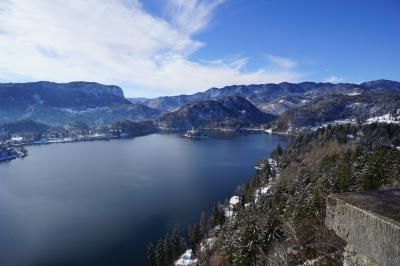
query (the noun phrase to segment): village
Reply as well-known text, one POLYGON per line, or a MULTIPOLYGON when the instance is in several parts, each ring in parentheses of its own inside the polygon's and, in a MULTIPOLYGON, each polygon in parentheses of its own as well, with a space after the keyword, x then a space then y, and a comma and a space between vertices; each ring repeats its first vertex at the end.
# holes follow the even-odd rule
POLYGON ((100 140, 106 140, 127 137, 125 133, 123 133, 119 130, 107 129, 81 131, 83 130, 75 131, 55 130, 42 133, 7 133, 4 129, 0 129, 0 162, 10 161, 19 158, 23 158, 28 155, 28 153, 24 146, 39 145, 65 143, 100 140))

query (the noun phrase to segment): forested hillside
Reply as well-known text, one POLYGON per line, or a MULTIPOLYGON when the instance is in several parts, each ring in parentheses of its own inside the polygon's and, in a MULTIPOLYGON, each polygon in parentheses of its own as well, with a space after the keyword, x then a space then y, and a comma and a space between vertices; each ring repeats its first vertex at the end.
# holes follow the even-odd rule
POLYGON ((386 116, 390 117, 394 120, 398 120, 400 105, 400 94, 397 92, 383 92, 376 91, 360 94, 333 94, 322 97, 318 97, 311 100, 306 104, 289 109, 282 113, 278 120, 274 123, 273 128, 278 131, 285 131, 291 129, 297 129, 313 127, 317 127, 325 124, 340 123, 361 121, 364 122, 375 117, 386 116))
POLYGON ((6 123, 29 119, 38 122, 52 126, 63 126, 71 122, 82 122, 92 127, 96 126, 107 125, 128 119, 134 121, 155 120, 161 115, 160 111, 148 107, 140 104, 133 104, 126 99, 121 88, 117 86, 99 84, 92 82, 79 82, 61 83, 47 82, 43 81, 41 82, 19 83, 0 83, 0 123, 6 123))
MULTIPOLYGON (((324 221, 325 217, 326 196, 331 193, 400 187, 400 125, 374 123, 367 125, 345 125, 329 126, 310 133, 300 135, 284 150, 279 147, 272 152, 271 159, 262 161, 257 166, 257 173, 244 187, 239 187, 230 201, 223 204, 217 203, 211 212, 207 224, 204 217, 200 219, 199 223, 191 227, 186 242, 187 247, 193 250, 193 264, 208 265, 294 265, 314 262, 307 265, 342 265, 341 255, 344 243, 325 227, 324 221), (277 166, 273 164, 275 158, 277 166)), ((161 240, 155 249, 149 249, 149 265, 171 265, 177 257, 164 257, 170 248, 169 241, 161 240)))
POLYGON ((199 128, 234 128, 238 129, 242 127, 259 127, 263 124, 270 122, 277 118, 273 115, 264 113, 244 98, 239 96, 235 96, 231 97, 227 97, 217 101, 206 101, 193 103, 182 107, 176 111, 165 114, 159 120, 159 125, 164 128, 182 129, 199 128))
POLYGON ((211 88, 203 92, 199 92, 191 95, 183 95, 159 97, 151 99, 141 98, 130 99, 131 102, 143 104, 153 108, 168 111, 174 111, 188 104, 198 102, 222 99, 226 97, 239 96, 243 97, 262 110, 269 113, 278 114, 295 106, 301 106, 318 97, 327 96, 332 94, 353 95, 362 94, 370 92, 384 92, 388 93, 399 92, 400 88, 400 83, 396 81, 386 80, 376 80, 359 84, 345 83, 322 83, 310 82, 290 83, 286 82, 278 83, 227 86, 222 88, 211 88))

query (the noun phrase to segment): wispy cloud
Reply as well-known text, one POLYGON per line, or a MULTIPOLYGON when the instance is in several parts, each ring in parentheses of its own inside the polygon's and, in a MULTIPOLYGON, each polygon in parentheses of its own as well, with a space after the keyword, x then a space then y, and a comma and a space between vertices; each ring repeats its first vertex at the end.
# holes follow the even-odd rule
POLYGON ((344 81, 344 79, 334 75, 333 75, 331 76, 330 76, 324 79, 325 82, 334 83, 339 83, 344 81))
POLYGON ((167 6, 167 15, 170 19, 175 27, 177 27, 179 30, 188 34, 194 34, 206 27, 212 18, 213 13, 215 9, 226 0, 169 0, 167 6))
POLYGON ((295 60, 288 58, 280 56, 272 55, 270 53, 267 57, 271 63, 275 65, 284 69, 290 69, 295 68, 298 64, 295 60))
POLYGON ((217 58, 212 61, 193 61, 188 57, 205 45, 192 36, 207 27, 217 7, 222 4, 223 0, 169 0, 167 10, 171 19, 162 19, 146 12, 138 0, 72 0, 68 1, 58 0, 0 0, 0 79, 10 81, 47 80, 63 82, 75 80, 87 80, 111 84, 124 85, 126 95, 167 95, 193 92, 213 87, 219 87, 232 84, 245 84, 296 80, 301 75, 294 69, 297 63, 291 59, 270 55, 269 59, 274 67, 262 68, 249 72, 243 70, 248 61, 247 57, 228 61, 217 58))

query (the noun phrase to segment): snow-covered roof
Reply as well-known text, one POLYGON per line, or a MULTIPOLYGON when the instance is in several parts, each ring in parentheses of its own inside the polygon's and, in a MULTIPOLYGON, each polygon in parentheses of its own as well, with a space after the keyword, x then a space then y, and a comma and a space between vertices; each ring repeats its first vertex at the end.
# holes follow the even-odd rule
POLYGON ((268 163, 273 166, 277 166, 277 161, 271 158, 268 158, 268 163))
POLYGON ((175 262, 175 266, 185 266, 196 265, 197 261, 197 259, 192 258, 192 251, 191 249, 187 249, 184 254, 181 255, 179 259, 175 262))
POLYGON ((235 196, 231 197, 231 198, 229 202, 231 205, 235 205, 235 204, 239 203, 240 199, 238 196, 235 196))

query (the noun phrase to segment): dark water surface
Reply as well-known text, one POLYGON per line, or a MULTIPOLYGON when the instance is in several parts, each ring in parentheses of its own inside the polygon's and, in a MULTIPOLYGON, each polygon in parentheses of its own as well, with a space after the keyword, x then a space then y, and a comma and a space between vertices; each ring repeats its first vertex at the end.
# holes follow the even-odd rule
POLYGON ((279 143, 284 146, 287 140, 282 137, 264 134, 258 134, 225 139, 210 139, 202 141, 195 141, 183 138, 176 134, 154 134, 133 139, 36 146, 28 148, 29 156, 23 159, 0 164, 0 265, 9 266, 46 266, 145 265, 146 242, 158 239, 175 226, 185 230, 188 224, 196 222, 202 210, 208 211, 216 200, 222 201, 231 195, 237 185, 246 182, 254 173, 254 166, 257 161, 268 154, 279 143))

